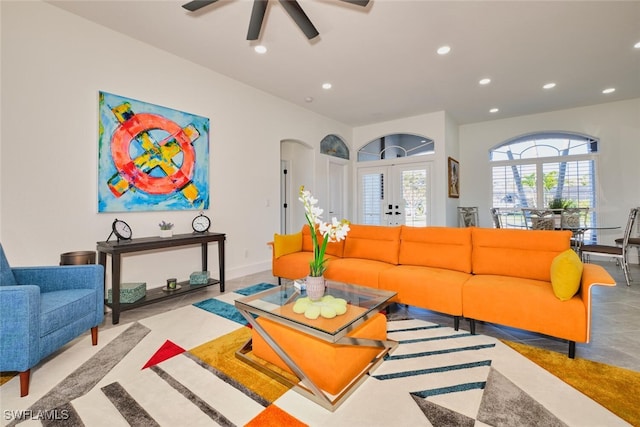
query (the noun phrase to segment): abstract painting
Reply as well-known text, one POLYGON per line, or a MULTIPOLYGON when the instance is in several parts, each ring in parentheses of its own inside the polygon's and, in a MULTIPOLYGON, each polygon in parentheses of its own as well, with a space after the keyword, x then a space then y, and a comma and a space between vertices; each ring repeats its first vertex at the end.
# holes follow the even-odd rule
POLYGON ((209 119, 204 117, 100 91, 99 96, 98 199, 98 212, 189 210, 202 210, 209 208, 209 119))

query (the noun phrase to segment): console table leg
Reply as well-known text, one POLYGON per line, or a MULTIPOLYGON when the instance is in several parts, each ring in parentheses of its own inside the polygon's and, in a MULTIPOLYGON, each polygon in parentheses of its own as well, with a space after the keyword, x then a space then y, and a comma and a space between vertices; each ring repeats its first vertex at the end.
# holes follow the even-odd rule
POLYGON ((120 275, 121 259, 120 255, 114 255, 112 258, 112 318, 112 324, 119 324, 120 308, 120 275))
POLYGON ((225 241, 226 237, 224 237, 218 241, 219 268, 220 291, 223 292, 225 291, 225 241))

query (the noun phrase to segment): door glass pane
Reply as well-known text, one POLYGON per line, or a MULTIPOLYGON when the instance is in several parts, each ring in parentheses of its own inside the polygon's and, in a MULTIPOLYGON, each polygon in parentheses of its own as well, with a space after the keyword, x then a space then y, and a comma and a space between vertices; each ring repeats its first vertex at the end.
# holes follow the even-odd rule
POLYGON ((405 224, 411 226, 427 226, 427 176, 425 168, 416 170, 406 170, 401 172, 401 184, 402 198, 405 203, 405 224))
POLYGON ((382 225, 382 212, 381 210, 384 198, 384 173, 366 173, 362 175, 360 192, 361 198, 361 220, 363 224, 376 225, 382 225))

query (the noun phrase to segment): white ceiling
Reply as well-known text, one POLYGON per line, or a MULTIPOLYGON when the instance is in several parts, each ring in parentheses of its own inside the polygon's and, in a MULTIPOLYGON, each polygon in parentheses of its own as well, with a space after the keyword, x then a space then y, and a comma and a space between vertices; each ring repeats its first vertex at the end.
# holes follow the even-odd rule
POLYGON ((640 41, 640 1, 474 1, 374 0, 365 8, 334 0, 298 0, 321 35, 309 42, 277 1, 270 0, 259 43, 245 40, 253 3, 249 0, 221 0, 192 14, 180 6, 188 1, 120 1, 47 1, 68 11, 328 117, 355 126, 445 110, 459 123, 463 124, 640 97, 640 49, 633 46, 640 41), (445 56, 436 55, 436 48, 446 44, 452 47, 451 53, 445 56), (265 55, 257 55, 252 48, 262 43, 269 49, 265 55), (484 77, 492 78, 491 84, 482 87, 477 82, 484 77), (543 90, 542 85, 549 82, 558 83, 554 89, 543 90), (616 87, 614 94, 602 95, 602 89, 616 87), (323 91, 321 84, 331 81, 333 89, 323 91), (501 109, 497 114, 488 113, 493 106, 501 109))

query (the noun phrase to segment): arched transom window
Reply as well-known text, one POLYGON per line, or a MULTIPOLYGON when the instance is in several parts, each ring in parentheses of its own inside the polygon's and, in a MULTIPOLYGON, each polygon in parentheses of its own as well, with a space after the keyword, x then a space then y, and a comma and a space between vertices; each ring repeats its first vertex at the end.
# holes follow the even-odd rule
POLYGON ((430 139, 420 136, 411 134, 391 134, 372 140, 358 151, 358 162, 362 162, 422 155, 434 153, 434 141, 430 139))

